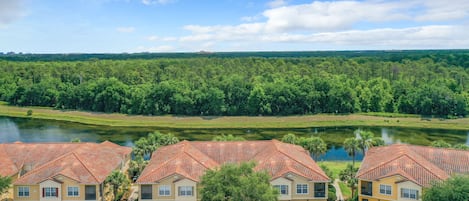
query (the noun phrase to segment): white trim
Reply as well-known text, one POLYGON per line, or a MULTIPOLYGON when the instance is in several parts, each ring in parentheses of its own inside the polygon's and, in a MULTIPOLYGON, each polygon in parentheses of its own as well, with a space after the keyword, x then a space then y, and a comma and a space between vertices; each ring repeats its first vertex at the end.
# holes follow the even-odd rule
POLYGON ((298 183, 297 182, 296 187, 295 191, 296 189, 296 194, 301 195, 305 195, 309 194, 309 185, 304 183, 298 183), (298 186, 300 185, 306 185, 306 193, 305 193, 301 192, 303 193, 298 193, 298 186))
MULTIPOLYGON (((30 186, 19 186, 18 185, 17 190, 18 195, 16 195, 20 198, 24 198, 32 196, 31 195, 31 190, 30 186), (19 189, 20 187, 23 188, 27 188, 28 190, 28 196, 23 196, 25 195, 21 196, 19 195, 20 191, 19 189)), ((24 192, 23 193, 24 195, 24 192)))
POLYGON ((77 186, 70 185, 66 187, 67 191, 66 189, 66 197, 80 197, 80 188, 81 187, 77 186), (77 188, 77 193, 79 194, 75 195, 70 196, 69 193, 69 188, 77 188))
POLYGON ((382 195, 391 196, 392 194, 392 190, 393 192, 392 186, 387 184, 380 184, 379 189, 379 193, 382 195), (387 189, 386 187, 389 187, 390 189, 390 194, 385 193, 387 192, 386 188, 387 189), (381 186, 384 186, 384 193, 381 192, 381 186))
POLYGON ((172 194, 171 189, 171 185, 158 185, 158 195, 161 197, 167 197, 171 196, 171 192, 172 194), (167 195, 163 194, 165 195, 160 194, 161 192, 161 187, 167 187, 169 190, 169 194, 167 195))

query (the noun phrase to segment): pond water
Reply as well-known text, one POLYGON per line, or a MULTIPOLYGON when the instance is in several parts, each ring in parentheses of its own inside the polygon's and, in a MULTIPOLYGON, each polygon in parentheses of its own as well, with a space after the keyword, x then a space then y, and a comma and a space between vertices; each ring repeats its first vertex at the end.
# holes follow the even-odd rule
MULTIPOLYGON (((83 125, 84 124, 47 120, 43 120, 24 118, 20 118, 0 117, 0 143, 20 141, 25 142, 68 142, 74 138, 79 138, 85 142, 101 142, 107 140, 126 146, 132 146, 134 141, 150 132, 157 130, 163 133, 172 133, 181 139, 192 140, 211 140, 215 135, 226 134, 239 135, 249 140, 258 140, 279 139, 284 135, 288 133, 293 133, 299 136, 318 136, 325 140, 328 145, 328 152, 318 160, 352 160, 342 148, 342 144, 346 137, 354 137, 353 130, 360 129, 372 131, 374 135, 382 137, 387 144, 398 143, 406 143, 420 145, 428 145, 433 141, 441 139, 452 144, 458 144, 463 143, 469 145, 469 131, 436 129, 395 128, 377 127, 341 127, 319 128, 287 129, 186 129, 139 127, 118 127, 83 125)), ((361 154, 356 159, 362 159, 361 154)))

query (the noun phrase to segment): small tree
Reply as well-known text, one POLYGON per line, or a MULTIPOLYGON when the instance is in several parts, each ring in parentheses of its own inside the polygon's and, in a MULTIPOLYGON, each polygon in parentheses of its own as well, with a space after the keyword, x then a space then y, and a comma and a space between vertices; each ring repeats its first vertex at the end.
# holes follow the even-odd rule
POLYGON ((27 116, 32 116, 33 114, 33 110, 29 109, 27 112, 27 116))
POLYGON ((352 194, 352 198, 354 197, 358 182, 357 178, 355 176, 358 170, 358 168, 356 168, 351 164, 347 164, 347 167, 339 173, 339 177, 342 181, 346 182, 348 187, 350 187, 352 194))
POLYGON ((107 192, 113 196, 112 200, 114 201, 118 201, 122 199, 124 195, 130 188, 130 183, 131 183, 129 179, 126 175, 121 172, 117 170, 115 170, 106 178, 105 183, 110 189, 110 192, 107 192))
POLYGON ((145 156, 149 156, 150 159, 151 157, 153 152, 157 150, 159 147, 178 143, 179 139, 172 134, 161 134, 160 132, 156 131, 155 132, 148 134, 148 136, 147 137, 143 137, 137 140, 134 144, 135 145, 133 151, 135 155, 139 155, 145 158, 145 156))
POLYGON ((72 138, 70 142, 75 143, 80 143, 81 141, 81 139, 79 138, 73 138, 73 140, 72 138))
POLYGON ((425 201, 440 201, 444 200, 459 201, 465 201, 469 200, 469 176, 455 176, 447 180, 433 183, 430 187, 424 190, 423 199, 425 201))
POLYGON ((455 144, 457 145, 453 146, 453 148, 463 150, 469 150, 469 146, 465 144, 455 144))
POLYGON ((344 142, 344 148, 348 155, 352 157, 352 162, 353 160, 352 166, 355 167, 355 158, 357 153, 360 149, 359 143, 358 139, 354 138, 346 138, 344 142))
POLYGON ((12 181, 10 177, 4 177, 0 176, 0 195, 6 192, 7 192, 10 187, 12 181))
POLYGON ((135 178, 139 176, 148 163, 148 161, 145 161, 142 156, 138 155, 137 155, 134 160, 131 161, 129 165, 128 173, 131 178, 135 178))
POLYGON ((299 140, 299 144, 304 148, 310 152, 313 156, 314 159, 317 160, 319 156, 326 153, 327 151, 327 145, 321 138, 317 137, 311 137, 309 138, 302 138, 299 140))
POLYGON ((200 191, 202 201, 278 201, 278 191, 271 186, 270 181, 270 177, 268 173, 264 171, 257 172, 253 170, 255 163, 250 163, 241 163, 240 165, 234 164, 226 164, 215 170, 208 170, 201 178, 201 183, 202 188, 200 191))
POLYGON ((243 137, 239 136, 233 136, 232 134, 226 135, 223 134, 219 136, 215 136, 212 140, 213 141, 245 141, 245 139, 243 137))
POLYGON ((289 134, 283 136, 281 140, 282 142, 287 143, 294 144, 298 144, 299 139, 298 139, 296 135, 291 133, 287 133, 289 134))
POLYGON ((443 148, 451 148, 451 144, 448 143, 443 140, 436 140, 438 141, 433 141, 431 144, 432 147, 443 148))

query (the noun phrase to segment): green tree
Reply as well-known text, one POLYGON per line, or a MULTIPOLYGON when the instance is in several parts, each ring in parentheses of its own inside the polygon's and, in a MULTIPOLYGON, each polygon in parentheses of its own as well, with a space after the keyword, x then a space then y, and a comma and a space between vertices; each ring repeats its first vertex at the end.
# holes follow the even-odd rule
POLYGON ((143 157, 140 155, 136 155, 136 157, 131 161, 130 162, 128 172, 129 176, 133 179, 135 179, 141 174, 148 163, 148 161, 145 161, 143 157))
POLYGON ((319 137, 312 137, 308 138, 302 138, 299 140, 299 144, 304 148, 310 152, 313 156, 314 159, 317 160, 319 156, 326 153, 327 151, 327 144, 319 137))
POLYGON ((424 201, 440 201, 444 200, 459 201, 465 201, 469 200, 469 176, 455 176, 443 181, 435 182, 428 188, 424 189, 423 198, 424 201))
POLYGON ((351 164, 347 164, 347 167, 339 173, 339 179, 347 183, 347 186, 350 187, 352 194, 352 198, 354 197, 356 189, 357 189, 358 180, 355 176, 358 170, 358 168, 356 168, 351 164))
POLYGON ((79 138, 72 138, 70 141, 70 142, 75 143, 80 143, 81 141, 81 139, 79 138))
POLYGON ((352 157, 352 166, 355 167, 355 158, 357 153, 360 149, 360 143, 358 139, 356 138, 346 138, 344 142, 344 148, 348 155, 352 157))
POLYGON ((0 195, 8 191, 10 187, 12 181, 10 177, 4 177, 0 176, 0 195))
POLYGON ((284 135, 281 140, 283 142, 292 144, 296 144, 300 143, 297 141, 299 141, 298 137, 295 134, 289 133, 285 135, 284 135))
POLYGON ((246 140, 242 137, 240 136, 234 136, 231 134, 227 135, 221 134, 223 135, 216 136, 211 140, 214 141, 244 141, 246 140))
POLYGON ((433 141, 431 144, 432 147, 443 148, 451 148, 451 144, 448 143, 443 140, 436 140, 438 141, 433 141))
POLYGON ((121 200, 125 194, 130 188, 130 183, 131 183, 129 179, 126 175, 121 172, 117 170, 115 170, 107 177, 105 181, 105 185, 109 187, 110 189, 109 193, 112 195, 112 200, 117 201, 121 200))
POLYGON ((465 144, 457 144, 453 146, 453 148, 463 150, 469 150, 469 146, 465 144))
POLYGON ((152 155, 159 147, 178 143, 179 139, 172 134, 161 134, 160 132, 156 131, 152 133, 149 133, 147 137, 142 137, 135 142, 134 145, 133 151, 135 155, 138 155, 143 157, 144 158, 148 155, 150 159, 152 155))
POLYGON ((234 164, 226 164, 215 170, 207 170, 201 179, 201 183, 202 189, 200 189, 201 199, 203 201, 278 201, 278 191, 271 186, 270 181, 270 177, 268 173, 263 171, 259 172, 254 171, 255 163, 241 163, 240 165, 234 164))
POLYGON ((372 147, 373 147, 374 142, 373 141, 373 133, 368 131, 364 131, 359 129, 355 131, 355 133, 359 143, 359 147, 364 155, 365 155, 367 150, 372 147))

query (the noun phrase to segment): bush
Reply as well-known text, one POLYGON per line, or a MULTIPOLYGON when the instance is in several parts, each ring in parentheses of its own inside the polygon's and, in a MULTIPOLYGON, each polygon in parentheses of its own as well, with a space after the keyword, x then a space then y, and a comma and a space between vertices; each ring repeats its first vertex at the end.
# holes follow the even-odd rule
POLYGON ((326 200, 330 201, 334 201, 337 200, 336 193, 329 191, 328 194, 328 199, 326 200))
POLYGON ((33 112, 31 109, 27 111, 27 116, 32 116, 33 112))

